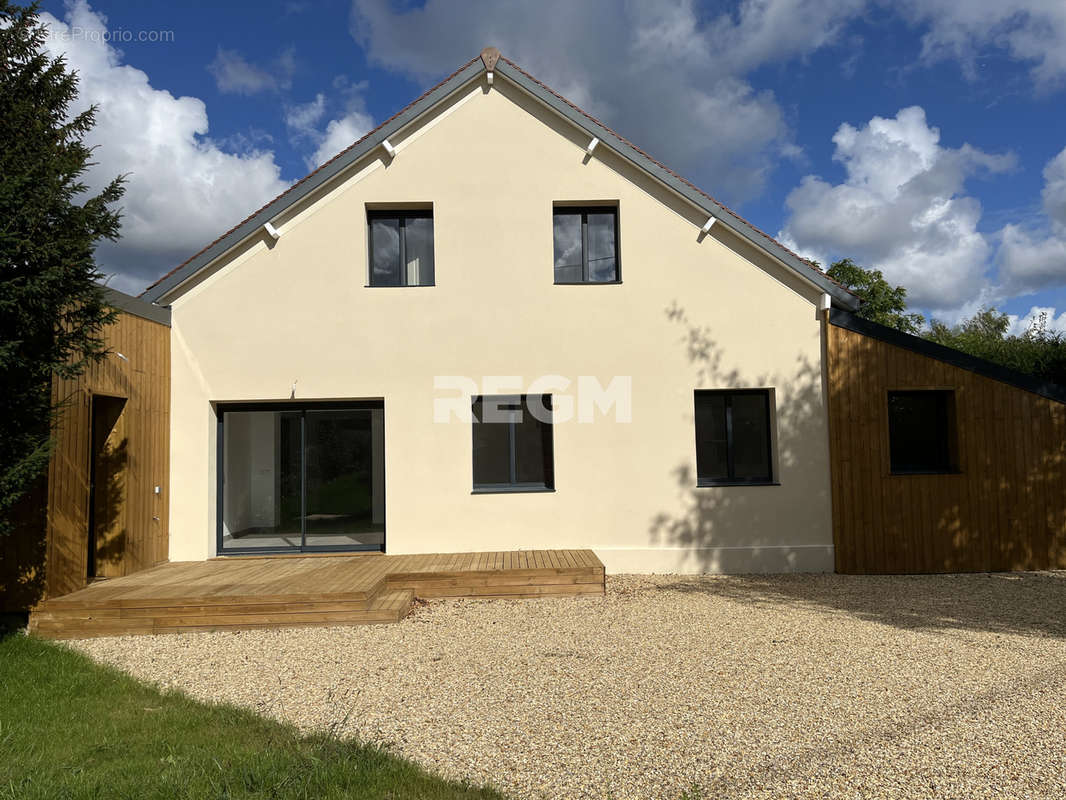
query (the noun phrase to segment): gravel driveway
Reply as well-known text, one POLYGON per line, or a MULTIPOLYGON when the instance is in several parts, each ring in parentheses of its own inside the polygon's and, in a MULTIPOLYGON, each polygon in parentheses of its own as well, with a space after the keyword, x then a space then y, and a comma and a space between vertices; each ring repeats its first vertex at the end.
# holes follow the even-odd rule
POLYGON ((685 791, 702 798, 1066 797, 1066 572, 1005 575, 894 577, 800 576, 736 577, 610 577, 604 598, 433 602, 395 626, 129 637, 73 642, 75 647, 144 679, 183 690, 198 698, 239 703, 306 728, 330 728, 383 743, 445 775, 492 783, 516 797, 677 798, 685 791))

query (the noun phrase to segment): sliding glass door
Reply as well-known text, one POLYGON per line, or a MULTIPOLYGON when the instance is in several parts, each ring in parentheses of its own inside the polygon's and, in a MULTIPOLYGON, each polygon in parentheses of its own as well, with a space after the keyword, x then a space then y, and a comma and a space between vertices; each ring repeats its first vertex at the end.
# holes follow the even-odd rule
POLYGON ((218 412, 218 475, 218 553, 384 550, 384 432, 382 403, 333 404, 249 404, 220 406, 218 412))

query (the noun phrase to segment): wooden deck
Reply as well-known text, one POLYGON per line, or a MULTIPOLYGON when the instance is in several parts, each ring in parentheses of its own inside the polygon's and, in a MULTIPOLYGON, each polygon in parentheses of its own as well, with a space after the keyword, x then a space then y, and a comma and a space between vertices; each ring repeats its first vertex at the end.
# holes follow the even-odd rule
POLYGON ((414 555, 347 555, 320 557, 244 557, 164 564, 132 575, 97 582, 71 594, 46 601, 31 614, 30 631, 46 638, 66 638, 300 626, 354 625, 400 621, 410 610, 414 599, 447 597, 518 598, 604 593, 604 566, 591 550, 553 550, 414 555))

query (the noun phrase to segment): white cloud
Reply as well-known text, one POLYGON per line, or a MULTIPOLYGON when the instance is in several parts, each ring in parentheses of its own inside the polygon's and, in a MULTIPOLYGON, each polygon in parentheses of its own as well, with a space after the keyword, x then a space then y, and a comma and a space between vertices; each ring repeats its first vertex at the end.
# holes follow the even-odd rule
POLYGON ((1066 237, 1050 234, 1034 233, 1014 224, 1008 224, 1003 228, 1001 248, 998 257, 1000 274, 1008 290, 1016 294, 1028 293, 1052 286, 1066 283, 1066 237))
POLYGON ((903 108, 894 118, 875 117, 860 129, 843 123, 834 136, 834 159, 844 166, 847 178, 836 186, 817 176, 808 174, 786 199, 790 214, 781 236, 806 253, 817 254, 823 262, 845 256, 882 270, 890 281, 907 286, 912 304, 926 308, 955 309, 980 294, 987 286, 987 272, 992 248, 978 228, 982 208, 976 198, 965 194, 965 181, 976 172, 999 173, 1014 167, 1013 156, 989 154, 967 145, 954 149, 941 146, 939 129, 929 126, 922 107, 903 108))
POLYGON ((311 160, 316 168, 324 163, 362 137, 375 126, 371 117, 364 112, 353 111, 338 119, 333 120, 328 123, 317 149, 311 160))
POLYGON ((844 22, 862 9, 862 0, 744 0, 736 11, 705 19, 690 0, 620 4, 606 0, 555 0, 519 5, 483 0, 458 5, 440 0, 429 0, 418 8, 399 8, 370 0, 353 0, 352 33, 373 62, 428 82, 455 68, 488 45, 498 46, 503 54, 667 164, 694 175, 733 203, 759 194, 782 151, 788 151, 789 135, 783 114, 773 93, 754 89, 744 76, 760 66, 805 56, 836 40, 844 22))
POLYGON ((208 137, 208 119, 205 104, 196 97, 176 97, 151 85, 145 72, 122 63, 122 55, 105 41, 106 19, 81 0, 68 8, 65 23, 44 12, 41 17, 54 31, 46 43, 53 56, 65 53, 69 67, 79 71, 79 96, 74 113, 92 104, 98 105, 97 124, 87 138, 97 163, 86 177, 91 189, 98 190, 119 173, 128 173, 121 241, 117 245, 103 244, 96 254, 103 270, 117 274, 112 286, 129 291, 139 291, 162 273, 179 263, 250 212, 286 188, 271 151, 250 151, 238 155, 224 151, 208 137), (80 27, 85 35, 70 37, 69 27, 80 27))
POLYGON ((1055 157, 1049 161, 1043 172, 1045 184, 1042 194, 1044 210, 1052 225, 1062 231, 1066 232, 1066 147, 1055 157))
POLYGON ((1048 307, 1032 306, 1029 312, 1024 316, 1008 315, 1011 324, 1008 333, 1015 335, 1021 335, 1027 332, 1034 324, 1042 321, 1047 330, 1066 334, 1066 310, 1058 315, 1055 307, 1048 307))
POLYGON ((990 48, 1001 48, 1014 58, 1032 64, 1032 77, 1045 88, 1061 83, 1066 77, 1066 3, 1061 0, 905 0, 894 6, 912 21, 929 26, 923 37, 923 54, 927 60, 954 58, 960 61, 968 75, 976 78, 980 56, 990 48))
POLYGON ((229 50, 219 47, 215 59, 206 67, 216 81, 217 88, 223 93, 251 95, 267 91, 277 91, 291 87, 292 77, 296 68, 295 57, 292 49, 284 51, 270 68, 259 67, 247 61, 243 55, 234 50, 229 50))
POLYGON ((319 125, 326 111, 326 97, 320 92, 313 101, 289 107, 286 111, 285 121, 294 141, 298 143, 310 143, 316 150, 304 160, 309 169, 314 169, 327 161, 375 127, 372 117, 360 108, 353 109, 340 117, 332 120, 323 128, 319 125))
POLYGON ((318 133, 318 125, 326 110, 326 100, 324 94, 318 93, 314 99, 306 103, 288 106, 285 111, 285 122, 292 135, 298 139, 307 139, 314 138, 318 133))
POLYGON ((746 0, 742 0, 735 15, 726 13, 719 15, 708 28, 707 36, 721 60, 728 60, 733 69, 743 72, 771 63, 787 61, 796 57, 803 57, 822 47, 833 44, 839 39, 847 23, 864 11, 866 0, 746 0))
POLYGON ((1028 293, 1047 287, 1066 283, 1066 147, 1056 157, 1050 160, 1043 171, 1044 183, 1042 194, 1044 216, 1028 228, 1010 223, 1003 228, 1001 245, 997 259, 1001 277, 1007 289, 1015 293, 1028 293))
POLYGON ((1026 224, 1008 224, 993 233, 980 232, 981 204, 965 191, 966 180, 978 172, 993 173, 1011 169, 1015 160, 1009 155, 991 155, 968 145, 953 149, 941 146, 939 130, 928 125, 923 109, 914 107, 901 110, 894 119, 875 117, 862 129, 843 123, 833 138, 836 147, 833 158, 845 167, 846 180, 834 185, 817 175, 807 175, 785 200, 791 213, 779 237, 800 253, 824 263, 846 256, 883 271, 890 281, 907 287, 912 305, 932 310, 938 318, 953 322, 988 305, 1002 304, 1006 299, 1066 284, 1066 148, 1044 167, 1043 213, 1026 224))

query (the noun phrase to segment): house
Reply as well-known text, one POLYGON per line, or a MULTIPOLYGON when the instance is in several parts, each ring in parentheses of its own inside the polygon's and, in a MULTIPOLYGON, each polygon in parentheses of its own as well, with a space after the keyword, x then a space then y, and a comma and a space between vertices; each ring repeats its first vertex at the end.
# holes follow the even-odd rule
POLYGON ((859 300, 815 268, 489 48, 403 110, 148 288, 139 301, 165 315, 169 352, 168 477, 146 478, 136 491, 162 492, 137 501, 158 513, 168 561, 203 561, 217 556, 373 551, 400 554, 575 548, 592 550, 610 572, 936 571, 1066 567, 1066 393, 855 318, 859 300))
POLYGON ((732 571, 831 570, 833 563, 828 435, 823 388, 823 299, 853 309, 859 301, 820 273, 490 50, 148 289, 142 299, 172 309, 170 560, 200 560, 219 554, 373 548, 399 553, 589 546, 612 571, 732 571), (523 421, 471 426, 472 409, 523 421))

